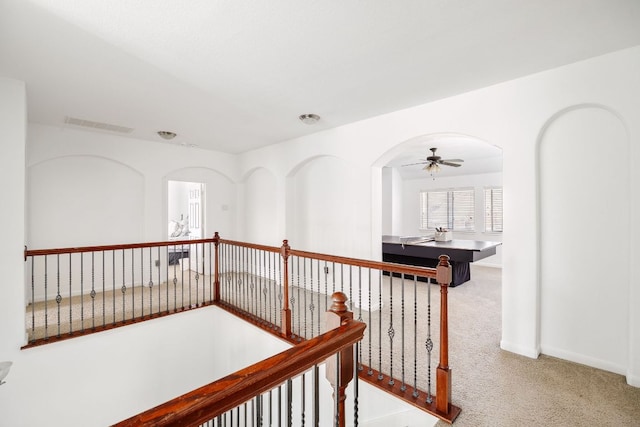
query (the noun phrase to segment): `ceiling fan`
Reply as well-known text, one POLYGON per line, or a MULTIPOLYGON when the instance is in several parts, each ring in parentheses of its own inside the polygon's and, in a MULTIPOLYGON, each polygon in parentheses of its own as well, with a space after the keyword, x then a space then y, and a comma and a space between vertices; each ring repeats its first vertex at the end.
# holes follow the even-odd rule
POLYGON ((427 165, 423 169, 431 173, 440 171, 440 165, 444 165, 448 166, 459 167, 462 165, 458 164, 465 161, 461 159, 442 159, 441 156, 436 155, 437 148, 429 148, 432 154, 422 161, 420 162, 402 165, 403 166, 409 166, 423 164, 427 165))

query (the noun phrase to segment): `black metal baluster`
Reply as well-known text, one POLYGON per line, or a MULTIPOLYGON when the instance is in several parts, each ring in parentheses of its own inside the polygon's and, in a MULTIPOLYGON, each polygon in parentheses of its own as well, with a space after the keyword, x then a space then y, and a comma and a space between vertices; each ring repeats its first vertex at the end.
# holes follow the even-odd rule
POLYGON ((166 310, 168 314, 170 310, 170 303, 169 290, 170 286, 169 273, 169 263, 170 265, 169 258, 170 258, 169 251, 169 245, 168 245, 164 247, 165 249, 165 262, 166 284, 166 310))
POLYGON ((196 297, 195 295, 196 303, 196 307, 200 306, 199 293, 199 283, 200 279, 199 268, 199 245, 201 245, 197 243, 193 245, 195 248, 195 256, 196 262, 195 275, 195 279, 196 297))
POLYGON ((278 408, 277 418, 278 422, 278 427, 282 427, 282 385, 279 385, 278 388, 278 394, 277 392, 278 400, 277 398, 278 404, 277 406, 278 408))
MULTIPOLYGON (((49 294, 47 290, 47 274, 49 270, 47 263, 47 254, 44 257, 44 337, 45 339, 49 338, 49 313, 48 309, 49 305, 49 294)), ((56 276, 57 288, 58 292, 56 296, 56 301, 58 309, 58 336, 60 336, 60 303, 58 300, 62 301, 62 297, 60 295, 60 256, 58 253, 56 256, 56 262, 57 266, 56 271, 56 276)))
POLYGON ((102 326, 106 326, 106 284, 105 255, 105 251, 101 251, 102 257, 102 318, 103 318, 102 322, 102 326))
POLYGON ((92 329, 95 330, 95 299, 96 295, 95 286, 95 252, 91 252, 91 290, 90 295, 92 303, 91 313, 92 325, 92 329))
POLYGON ((430 280, 427 285, 427 336, 426 345, 428 361, 427 368, 428 366, 427 378, 428 384, 427 391, 427 395, 426 402, 430 404, 433 402, 431 391, 431 358, 433 346, 433 342, 431 338, 431 285, 430 280))
MULTIPOLYGON (((367 325, 368 339, 368 363, 369 369, 367 373, 369 375, 373 375, 372 365, 373 367, 372 354, 372 302, 371 298, 372 284, 371 277, 372 279, 371 270, 369 268, 369 285, 368 300, 369 320, 367 325)), ((381 272, 379 269, 380 277, 381 281, 381 272)))
POLYGON ((354 427, 357 427, 359 422, 359 405, 359 378, 358 373, 361 369, 362 364, 361 353, 361 340, 355 343, 356 348, 354 354, 354 364, 353 383, 354 387, 353 391, 354 401, 354 427))
MULTIPOLYGON (((358 290, 359 310, 358 321, 363 322, 362 313, 362 267, 358 265, 358 290)), ((357 370, 360 371, 363 369, 361 364, 357 370)), ((359 357, 361 361, 362 359, 362 354, 360 353, 359 357)), ((370 280, 369 282, 369 294, 370 292, 370 280)), ((370 269, 368 269, 369 273, 370 276, 370 269)), ((359 351, 362 351, 361 347, 359 351)))
MULTIPOLYGON (((417 365, 418 361, 417 346, 417 335, 418 325, 417 318, 418 314, 417 297, 417 276, 414 275, 413 285, 414 297, 414 356, 414 377, 413 386, 414 390, 412 396, 416 399, 419 395, 417 384, 417 365)), ((427 283, 427 286, 430 286, 430 283, 427 283)))
POLYGON ((287 407, 286 409, 287 413, 286 417, 287 421, 287 425, 288 427, 292 427, 292 380, 288 378, 287 383, 287 391, 286 389, 287 397, 287 407))
MULTIPOLYGON (((32 321, 31 326, 31 337, 29 341, 33 341, 35 338, 35 299, 36 301, 35 292, 35 279, 34 275, 35 269, 34 265, 36 261, 35 257, 31 256, 29 257, 31 268, 31 317, 32 321)), ((25 248, 26 251, 26 245, 25 248)))
POLYGON ((319 390, 320 386, 319 369, 318 365, 313 365, 313 397, 312 395, 313 402, 313 426, 318 426, 320 418, 320 406, 319 402, 320 398, 320 392, 319 390))
POLYGON ((340 427, 340 395, 339 391, 341 382, 342 381, 340 373, 341 373, 341 353, 339 350, 335 355, 336 358, 335 375, 336 380, 335 381, 333 397, 334 395, 334 423, 335 427, 340 427))
POLYGON ((178 264, 180 268, 181 276, 181 309, 184 310, 185 308, 185 299, 184 294, 185 290, 184 269, 183 265, 182 264, 182 256, 184 253, 184 244, 180 244, 181 251, 178 260, 178 264))
POLYGON ((80 254, 80 304, 81 308, 80 313, 80 327, 81 331, 84 331, 84 262, 83 251, 80 254))
POLYGON ((192 260, 191 247, 193 245, 188 245, 188 255, 189 253, 188 262, 188 272, 189 294, 189 308, 193 308, 192 297, 192 271, 191 258, 192 260))
POLYGON ((72 309, 73 305, 72 296, 73 295, 72 290, 72 255, 73 254, 69 253, 69 302, 70 300, 69 307, 69 333, 73 333, 72 316, 72 309))
POLYGON ((115 308, 116 304, 116 270, 115 265, 116 267, 115 254, 115 250, 113 250, 112 253, 112 291, 113 295, 112 302, 112 324, 115 325, 116 321, 116 312, 115 308))
MULTIPOLYGON (((141 307, 141 317, 144 318, 145 309, 144 308, 144 289, 145 285, 144 280, 144 249, 140 247, 140 254, 141 258, 140 263, 140 273, 141 275, 139 288, 141 293, 140 303, 141 307)), ((132 284, 132 300, 135 301, 135 281, 132 284)), ((132 249, 132 264, 134 261, 134 252, 132 249)), ((135 319, 135 309, 133 315, 135 319)))
POLYGON ((406 275, 402 274, 401 285, 401 385, 400 389, 403 393, 406 389, 405 376, 405 276, 406 275))
POLYGON ((390 378, 388 384, 390 385, 394 385, 393 370, 393 340, 395 333, 393 325, 393 274, 390 274, 390 284, 389 288, 390 302, 389 313, 390 311, 389 320, 389 327, 387 332, 389 337, 390 353, 390 372, 389 376, 390 378))
MULTIPOLYGON (((125 271, 126 273, 125 251, 126 250, 122 249, 122 286, 121 290, 123 299, 122 310, 122 320, 124 323, 125 319, 126 306, 125 303, 125 296, 127 288, 125 284, 125 271)), ((132 269, 132 275, 133 273, 133 267, 132 269)), ((115 314, 115 309, 114 312, 115 314)))
POLYGON ((297 273, 296 278, 297 276, 297 284, 298 304, 299 302, 298 310, 297 315, 298 313, 298 335, 302 335, 301 318, 302 320, 302 309, 306 310, 305 306, 301 304, 302 300, 300 296, 301 289, 300 286, 300 257, 296 257, 297 273))
POLYGON ((309 288, 310 302, 309 306, 311 322, 310 329, 311 336, 313 336, 314 322, 314 312, 315 306, 313 300, 314 295, 313 288, 314 284, 313 275, 313 258, 308 258, 309 262, 310 270, 309 278, 310 276, 310 286, 309 288))
POLYGON ((306 391, 306 373, 303 373, 301 376, 301 427, 305 427, 305 416, 306 416, 305 412, 306 408, 305 409, 306 395, 305 397, 306 391))
POLYGON ((304 288, 303 292, 304 298, 304 333, 303 337, 306 339, 308 338, 307 331, 307 311, 308 313, 307 307, 308 309, 307 302, 307 279, 306 270, 307 258, 302 258, 303 264, 303 282, 304 288))
MULTIPOLYGON (((383 308, 382 301, 382 282, 383 276, 381 270, 380 275, 378 301, 379 302, 378 331, 378 359, 379 369, 378 380, 383 380, 381 361, 382 363, 382 340, 381 336, 382 334, 382 312, 383 308)), ((392 277, 393 272, 389 272, 389 277, 392 277)))
POLYGON ((159 315, 162 311, 161 304, 162 297, 161 292, 162 285, 161 268, 161 248, 159 245, 157 248, 157 273, 158 295, 158 313, 159 315))
MULTIPOLYGON (((154 283, 152 278, 153 272, 153 261, 152 250, 153 249, 149 248, 149 280, 148 284, 149 288, 149 316, 153 316, 153 289, 154 283)), ((140 287, 144 287, 144 282, 142 282, 140 287)))

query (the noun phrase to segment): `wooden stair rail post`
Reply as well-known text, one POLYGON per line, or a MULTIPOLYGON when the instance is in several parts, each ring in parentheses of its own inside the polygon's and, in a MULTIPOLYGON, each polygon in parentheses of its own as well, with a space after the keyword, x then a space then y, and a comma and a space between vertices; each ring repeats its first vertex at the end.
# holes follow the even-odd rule
MULTIPOLYGON (((345 404, 346 396, 345 392, 348 384, 353 378, 354 365, 353 364, 353 345, 339 352, 339 360, 340 364, 339 373, 337 366, 338 360, 337 356, 333 356, 326 360, 326 377, 334 389, 333 397, 337 410, 334 419, 339 419, 339 427, 344 427, 346 418, 345 404)), ((353 319, 353 312, 348 311, 346 303, 348 299, 344 293, 340 292, 334 292, 331 297, 333 302, 330 308, 326 313, 326 323, 327 331, 336 328, 353 319)))
POLYGON ((283 271, 283 306, 281 316, 281 334, 285 337, 290 338, 292 331, 292 324, 291 311, 289 307, 289 285, 288 262, 290 251, 290 247, 288 244, 288 240, 284 239, 281 248, 280 253, 283 261, 282 265, 283 271))
POLYGON ((436 270, 436 280, 440 286, 441 298, 440 327, 440 360, 436 376, 436 410, 445 414, 449 414, 451 399, 451 371, 448 365, 448 303, 447 298, 448 288, 452 279, 452 270, 449 261, 449 257, 445 255, 441 255, 436 270))
POLYGON ((219 249, 220 237, 218 232, 215 232, 213 237, 214 247, 214 301, 219 303, 220 299, 220 291, 219 268, 219 249))

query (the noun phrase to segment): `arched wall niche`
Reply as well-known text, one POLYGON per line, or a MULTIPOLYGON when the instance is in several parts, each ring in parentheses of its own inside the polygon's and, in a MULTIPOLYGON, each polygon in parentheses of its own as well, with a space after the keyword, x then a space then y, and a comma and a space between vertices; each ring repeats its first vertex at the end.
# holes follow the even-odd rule
POLYGON ((542 353, 622 374, 626 373, 629 347, 630 245, 629 197, 630 193, 630 152, 628 131, 623 119, 613 108, 597 104, 577 104, 559 111, 546 122, 539 135, 537 146, 538 192, 538 339, 542 353))
POLYGON ((243 178, 243 190, 241 194, 243 201, 243 228, 242 233, 243 239, 249 242, 272 246, 278 245, 285 236, 280 235, 279 222, 279 211, 278 198, 279 190, 276 176, 268 169, 260 167, 250 170, 243 178))
POLYGON ((51 158, 27 167, 28 188, 27 205, 28 229, 27 244, 33 248, 43 248, 124 243, 142 241, 144 234, 144 212, 145 184, 143 174, 127 165, 108 158, 92 155, 72 155, 51 158))
POLYGON ((286 192, 287 208, 286 234, 291 246, 300 249, 339 255, 354 253, 353 247, 359 244, 352 237, 359 227, 359 208, 348 202, 355 187, 353 183, 354 175, 358 173, 347 160, 332 156, 315 156, 304 161, 294 167, 287 176, 286 192))

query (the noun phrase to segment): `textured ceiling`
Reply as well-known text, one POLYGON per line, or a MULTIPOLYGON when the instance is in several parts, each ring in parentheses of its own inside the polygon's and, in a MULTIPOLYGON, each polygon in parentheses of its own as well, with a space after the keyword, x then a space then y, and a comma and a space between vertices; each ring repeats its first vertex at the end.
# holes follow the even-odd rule
POLYGON ((155 131, 168 130, 178 133, 175 143, 237 153, 401 109, 640 44, 640 0, 368 0, 277 0, 188 0, 0 0, 0 75, 26 81, 30 121, 65 127, 65 116, 133 129, 128 136, 162 142, 155 131), (318 113, 323 119, 314 126, 303 125, 296 117, 303 113, 318 113))

